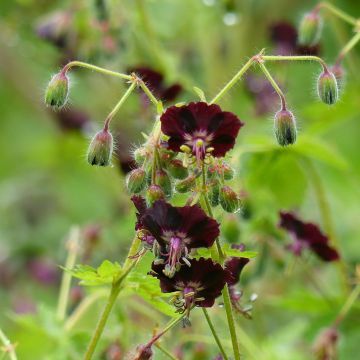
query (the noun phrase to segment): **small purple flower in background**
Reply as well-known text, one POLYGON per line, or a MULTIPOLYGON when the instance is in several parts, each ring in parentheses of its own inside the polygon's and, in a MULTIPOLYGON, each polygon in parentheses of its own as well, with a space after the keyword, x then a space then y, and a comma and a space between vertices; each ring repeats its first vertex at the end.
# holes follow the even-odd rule
POLYGON ((164 82, 164 78, 162 74, 150 68, 146 67, 137 67, 135 68, 129 69, 129 72, 133 72, 142 79, 154 94, 158 98, 164 102, 169 102, 175 100, 182 90, 182 86, 179 84, 174 84, 168 87, 165 86, 164 82))
POLYGON ((190 266, 183 266, 176 272, 172 278, 167 277, 164 273, 164 265, 153 263, 151 275, 159 279, 162 292, 166 293, 175 292, 180 292, 174 303, 180 313, 186 312, 188 318, 190 310, 193 306, 206 307, 212 307, 216 298, 220 295, 223 288, 227 282, 231 281, 231 275, 229 271, 223 268, 220 264, 216 263, 211 259, 200 258, 199 260, 193 259, 189 260, 190 266))
POLYGON ((60 269, 56 265, 56 264, 49 259, 44 257, 37 257, 30 260, 26 265, 27 271, 31 278, 41 284, 45 286, 55 285, 59 282, 60 276, 60 269))
POLYGON ((294 243, 288 246, 288 247, 295 255, 300 256, 304 248, 310 248, 321 260, 328 262, 338 260, 340 256, 336 249, 332 248, 329 244, 329 240, 327 236, 322 233, 317 225, 309 222, 304 222, 297 218, 294 214, 286 212, 280 212, 280 227, 288 231, 294 240, 294 243))
POLYGON ((230 112, 224 112, 218 105, 212 104, 210 105, 204 102, 193 102, 179 107, 175 106, 169 107, 161 117, 161 128, 163 133, 169 137, 168 144, 169 149, 179 153, 184 147, 197 158, 198 162, 204 159, 207 154, 211 154, 215 157, 222 157, 234 146, 239 130, 243 125, 236 115, 230 112))
MULTIPOLYGON (((189 265, 189 261, 186 259, 191 249, 195 248, 212 246, 219 233, 219 224, 213 219, 207 216, 203 210, 197 205, 193 206, 174 207, 162 200, 154 202, 152 207, 147 209, 140 218, 140 226, 151 234, 156 240, 160 248, 160 259, 154 260, 160 264, 164 264, 163 270, 167 277, 172 277, 182 264, 180 263, 185 263, 189 265)), ((134 199, 139 204, 138 200, 134 199)))

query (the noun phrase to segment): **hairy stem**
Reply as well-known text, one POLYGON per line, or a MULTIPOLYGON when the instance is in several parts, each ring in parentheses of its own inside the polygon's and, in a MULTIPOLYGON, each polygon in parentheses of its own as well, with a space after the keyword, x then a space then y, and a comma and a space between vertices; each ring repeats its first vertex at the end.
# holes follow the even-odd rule
POLYGON ((0 328, 0 341, 3 343, 4 347, 2 350, 9 355, 10 360, 17 360, 17 358, 15 350, 15 345, 10 342, 10 341, 2 330, 0 328))
POLYGON ((260 57, 262 58, 261 59, 265 61, 315 61, 317 62, 323 67, 324 71, 328 71, 328 68, 325 62, 322 58, 315 56, 308 55, 300 56, 293 56, 273 55, 264 55, 260 57))
POLYGON ((351 25, 356 26, 357 24, 357 19, 349 15, 343 11, 331 4, 327 2, 320 2, 315 8, 315 12, 316 10, 325 9, 327 10, 339 18, 343 20, 351 25))

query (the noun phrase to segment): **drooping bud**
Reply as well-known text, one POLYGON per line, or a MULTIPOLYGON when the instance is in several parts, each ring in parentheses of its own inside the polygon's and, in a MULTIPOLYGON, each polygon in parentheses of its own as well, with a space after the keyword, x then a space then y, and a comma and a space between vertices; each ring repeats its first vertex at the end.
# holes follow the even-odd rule
POLYGON ((214 182, 214 183, 210 185, 208 194, 208 198, 212 207, 216 207, 219 203, 220 199, 219 201, 220 188, 218 182, 214 182))
POLYGON ((133 170, 127 175, 126 181, 126 185, 130 193, 137 193, 141 192, 144 188, 146 184, 146 173, 144 169, 142 168, 138 168, 133 170))
POLYGON ((151 346, 152 345, 141 345, 137 347, 135 356, 130 359, 132 360, 151 360, 153 357, 153 352, 151 346))
POLYGON ((284 146, 290 145, 295 143, 297 135, 296 123, 294 115, 287 109, 283 108, 275 114, 274 123, 274 130, 277 141, 279 145, 284 146))
POLYGON ((184 179, 188 176, 188 172, 187 168, 183 166, 182 161, 177 159, 174 159, 170 161, 168 165, 168 170, 171 175, 175 178, 180 180, 184 179))
POLYGON ((154 185, 150 185, 146 193, 146 198, 147 206, 149 206, 150 207, 155 201, 166 198, 164 192, 160 186, 158 185, 152 184, 154 185))
POLYGON ((103 128, 102 130, 95 134, 91 141, 88 149, 87 156, 88 163, 92 165, 103 166, 107 166, 111 164, 111 159, 113 148, 113 137, 107 128, 103 128))
POLYGON ((166 171, 162 170, 157 170, 156 173, 155 178, 156 176, 156 184, 158 184, 162 189, 167 197, 170 197, 172 194, 172 184, 169 176, 166 171))
POLYGON ((195 175, 191 175, 189 176, 183 180, 179 181, 175 186, 176 191, 180 193, 185 193, 191 190, 192 188, 195 184, 196 177, 195 175))
POLYGON ((240 199, 239 199, 237 194, 236 193, 231 187, 227 186, 222 186, 220 189, 219 197, 220 203, 223 209, 227 212, 233 213, 239 210, 240 208, 240 199))
POLYGON ((68 98, 69 86, 69 80, 65 73, 66 72, 60 72, 52 77, 46 89, 45 94, 45 101, 46 105, 53 107, 58 109, 62 107, 66 104, 68 98))
POLYGON ((338 98, 338 88, 337 81, 334 74, 332 73, 328 70, 324 70, 321 74, 318 79, 318 94, 321 100, 325 103, 329 105, 335 104, 337 102, 338 98))
POLYGON ((222 224, 222 232, 226 240, 230 243, 234 244, 239 242, 240 233, 240 229, 239 222, 236 216, 237 215, 229 214, 228 216, 224 217, 222 224))
POLYGON ((299 31, 299 43, 302 45, 312 46, 318 43, 321 35, 322 25, 322 20, 318 12, 312 12, 305 14, 300 24, 299 31))

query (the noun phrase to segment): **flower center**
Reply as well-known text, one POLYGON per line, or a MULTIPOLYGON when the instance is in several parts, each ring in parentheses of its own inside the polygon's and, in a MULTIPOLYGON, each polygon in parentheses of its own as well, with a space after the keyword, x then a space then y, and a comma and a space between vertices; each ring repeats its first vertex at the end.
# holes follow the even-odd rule
POLYGON ((204 159, 206 155, 210 148, 208 148, 208 147, 213 139, 213 135, 212 134, 208 134, 206 130, 198 130, 191 134, 185 134, 184 139, 186 140, 186 144, 191 150, 193 154, 196 158, 198 165, 200 161, 204 159))
POLYGON ((167 256, 167 259, 165 267, 163 271, 167 277, 172 278, 181 265, 180 260, 181 258, 186 259, 184 258, 188 255, 188 251, 184 242, 184 239, 178 236, 173 235, 170 239, 168 247, 168 253, 163 255, 167 256))

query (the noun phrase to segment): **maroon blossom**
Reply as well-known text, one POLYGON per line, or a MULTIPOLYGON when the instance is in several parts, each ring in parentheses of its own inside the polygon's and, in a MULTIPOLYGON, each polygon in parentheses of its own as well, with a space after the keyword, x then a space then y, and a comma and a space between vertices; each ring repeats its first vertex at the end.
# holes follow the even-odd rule
POLYGON ((188 264, 187 256, 190 250, 194 248, 205 247, 211 247, 219 233, 219 224, 213 219, 207 216, 203 210, 198 205, 192 206, 174 207, 162 200, 154 202, 152 207, 146 210, 140 220, 141 226, 151 234, 157 241, 160 247, 161 258, 156 261, 159 263, 164 263, 164 271, 167 276, 172 277, 180 265, 180 260, 188 264))
MULTIPOLYGON (((246 264, 250 261, 248 258, 238 257, 230 257, 225 263, 225 269, 226 269, 231 273, 232 277, 229 283, 228 281, 228 284, 232 286, 238 283, 240 278, 240 275, 242 271, 246 264)), ((244 251, 245 247, 243 244, 232 244, 230 248, 238 250, 240 251, 244 251)))
POLYGON ((155 95, 156 97, 165 102, 167 101, 171 101, 175 100, 182 90, 182 86, 176 83, 168 87, 165 86, 164 82, 164 78, 162 74, 150 68, 146 67, 137 67, 129 70, 129 72, 133 72, 142 79, 145 83, 155 95))
POLYGON ((169 149, 177 152, 181 151, 183 145, 185 145, 199 161, 204 159, 207 153, 211 153, 214 157, 222 157, 233 147, 240 128, 243 124, 236 115, 230 112, 224 112, 218 105, 214 104, 210 105, 204 102, 192 102, 183 106, 173 106, 168 108, 161 117, 161 128, 163 133, 169 137, 168 143, 169 149))
POLYGON ((309 222, 304 222, 297 218, 294 214, 285 212, 280 212, 280 227, 286 230, 291 234, 295 241, 288 247, 295 255, 300 256, 304 248, 310 248, 321 260, 328 262, 338 260, 340 256, 336 249, 332 248, 329 244, 329 240, 327 236, 322 233, 317 225, 309 222))
POLYGON ((231 275, 229 271, 223 268, 220 264, 216 263, 211 259, 200 258, 199 260, 193 259, 189 260, 190 266, 182 266, 174 275, 171 279, 164 274, 164 265, 153 263, 151 275, 159 279, 162 292, 166 293, 175 292, 179 292, 177 299, 174 303, 180 313, 187 312, 187 317, 193 306, 206 307, 212 307, 217 297, 220 296, 222 290, 226 283, 230 281, 231 275))

